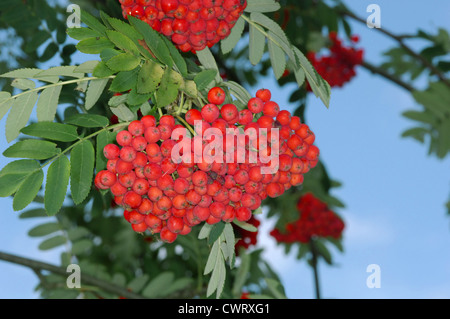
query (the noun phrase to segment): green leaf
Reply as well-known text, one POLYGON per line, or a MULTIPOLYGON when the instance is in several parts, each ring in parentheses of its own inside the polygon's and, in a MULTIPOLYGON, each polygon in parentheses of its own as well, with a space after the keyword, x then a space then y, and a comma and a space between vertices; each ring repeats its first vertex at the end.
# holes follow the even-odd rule
POLYGON ((15 211, 19 211, 23 209, 29 205, 33 200, 36 196, 42 184, 44 178, 44 174, 41 168, 28 176, 23 182, 17 190, 13 200, 13 208, 15 211))
POLYGON ((218 299, 222 293, 225 281, 226 276, 226 272, 225 263, 221 250, 219 249, 214 269, 211 276, 207 289, 207 297, 211 296, 214 292, 215 290, 216 292, 216 298, 218 299))
POLYGON ((208 244, 210 245, 217 241, 223 232, 223 231, 225 227, 225 223, 224 222, 220 222, 215 224, 214 224, 213 228, 212 228, 208 238, 208 244))
POLYGON ((284 44, 290 45, 290 42, 285 33, 279 24, 265 15, 257 12, 251 14, 250 19, 259 24, 265 28, 274 35, 278 37, 280 41, 286 43, 284 44))
POLYGON ((421 127, 415 127, 417 128, 412 128, 407 130, 403 132, 401 136, 404 137, 411 137, 417 140, 422 143, 424 143, 426 134, 429 134, 429 130, 425 128, 421 127))
POLYGON ((153 93, 157 88, 161 81, 164 74, 164 70, 158 63, 148 60, 142 66, 139 71, 137 82, 137 93, 142 94, 153 93))
POLYGON ((215 70, 217 73, 215 78, 216 82, 220 83, 222 80, 220 76, 220 72, 218 68, 217 64, 214 58, 214 57, 208 47, 200 51, 197 51, 197 56, 201 64, 202 65, 207 69, 215 70))
POLYGON ((133 278, 131 282, 128 283, 127 288, 136 293, 139 293, 144 287, 148 281, 149 278, 150 277, 146 274, 143 275, 138 277, 133 278))
POLYGON ((103 35, 106 35, 106 27, 96 18, 87 12, 83 10, 81 10, 81 21, 87 25, 89 27, 99 33, 103 35))
POLYGON ((164 73, 158 90, 156 93, 156 100, 158 107, 162 108, 170 104, 175 101, 178 95, 178 90, 181 83, 176 81, 172 76, 173 74, 171 70, 167 68, 164 73))
POLYGON ((297 258, 297 259, 301 259, 306 256, 307 253, 310 252, 310 246, 307 244, 300 244, 298 251, 297 258))
POLYGON ((8 163, 0 172, 0 197, 6 197, 14 194, 26 178, 39 168, 40 166, 38 162, 34 160, 19 160, 8 163))
POLYGON ((213 245, 209 254, 208 258, 204 271, 204 275, 206 275, 210 273, 216 266, 216 264, 218 257, 217 257, 220 252, 220 240, 216 240, 213 245))
POLYGON ((234 223, 239 227, 250 232, 257 232, 257 228, 251 224, 245 222, 239 221, 236 219, 234 219, 233 222, 234 223))
POLYGON ((142 292, 142 295, 148 298, 155 298, 160 297, 165 295, 165 293, 171 285, 174 280, 174 274, 171 272, 162 272, 157 276, 153 279, 151 281, 142 292))
POLYGON ((101 60, 106 63, 107 62, 112 58, 116 56, 121 54, 122 52, 115 49, 109 49, 111 48, 107 49, 106 49, 101 52, 100 55, 101 60))
POLYGON ((223 54, 226 54, 232 51, 233 49, 237 44, 241 38, 245 27, 245 20, 241 17, 240 17, 232 29, 230 34, 228 37, 221 41, 221 49, 223 54))
POLYGON ((234 267, 233 261, 235 253, 235 242, 236 242, 233 228, 230 223, 226 223, 225 226, 223 233, 225 238, 227 252, 227 256, 229 256, 230 265, 230 269, 234 267))
POLYGON ((155 55, 158 60, 162 62, 170 68, 172 67, 173 63, 172 56, 171 58, 170 52, 167 46, 159 33, 154 30, 145 22, 137 18, 129 16, 128 19, 131 24, 135 27, 137 31, 141 33, 144 37, 144 39, 151 52, 155 55))
POLYGON ((81 52, 88 54, 100 54, 104 49, 113 48, 115 47, 115 45, 105 37, 98 37, 96 38, 90 38, 82 40, 76 45, 76 48, 81 52))
POLYGON ((34 81, 27 79, 14 79, 12 83, 11 82, 11 86, 19 89, 22 90, 34 89, 36 87, 36 83, 34 81))
POLYGON ((74 72, 76 73, 80 73, 84 74, 89 73, 93 73, 93 72, 96 67, 100 62, 101 61, 93 60, 91 61, 87 61, 75 67, 74 72))
POLYGON ((37 77, 47 77, 58 76, 58 77, 62 76, 69 77, 78 78, 80 79, 84 77, 84 73, 79 73, 75 72, 75 71, 77 67, 75 66, 60 66, 56 67, 53 67, 46 70, 44 70, 35 75, 37 77))
POLYGON ((103 116, 94 114, 78 114, 65 119, 66 124, 72 124, 78 126, 90 128, 101 127, 105 127, 109 125, 109 119, 103 116))
POLYGON ((70 171, 70 163, 68 158, 63 155, 54 161, 50 166, 48 170, 46 183, 45 190, 44 202, 46 211, 49 216, 54 216, 61 208, 65 199, 67 191, 67 187, 69 183, 70 171))
POLYGON ((7 78, 34 78, 36 74, 40 73, 42 71, 41 69, 33 68, 21 68, 23 69, 19 69, 8 72, 1 75, 0 76, 0 77, 7 78))
POLYGON ((151 93, 145 94, 141 94, 137 93, 135 89, 134 90, 133 88, 127 96, 127 103, 130 107, 133 112, 135 109, 131 107, 139 106, 146 102, 147 102, 152 98, 152 94, 151 93))
POLYGON ((28 236, 33 237, 41 237, 46 236, 53 233, 61 230, 61 225, 60 227, 59 223, 52 222, 39 225, 33 228, 28 232, 28 236))
MULTIPOLYGON (((271 63, 276 79, 280 79, 282 76, 286 68, 286 59, 284 51, 278 46, 271 41, 270 40, 268 44, 270 59, 271 63)), ((271 35, 271 31, 269 31, 269 35, 271 35)))
POLYGON ((122 20, 115 18, 108 18, 108 21, 112 27, 116 30, 120 32, 129 38, 135 41, 142 40, 143 36, 136 31, 131 25, 127 23, 122 20))
POLYGON ((242 287, 243 287, 245 283, 250 269, 251 257, 250 255, 246 253, 244 249, 243 248, 239 255, 241 260, 241 263, 237 269, 234 282, 233 284, 232 291, 233 295, 236 297, 240 296, 242 292, 242 287))
POLYGON ((93 247, 93 243, 91 240, 87 239, 82 239, 78 241, 77 241, 72 244, 71 252, 75 255, 84 253, 88 250, 93 247))
POLYGON ((67 34, 74 39, 79 41, 90 38, 100 37, 101 35, 100 33, 94 30, 87 28, 81 27, 83 28, 68 28, 67 30, 67 34))
POLYGON ((331 92, 329 84, 324 80, 318 74, 314 69, 311 64, 303 54, 300 50, 294 47, 294 51, 299 60, 300 64, 304 71, 307 79, 315 95, 319 97, 325 105, 327 107, 329 107, 330 97, 331 92))
POLYGON ((37 32, 36 32, 30 40, 30 41, 25 44, 25 52, 30 53, 34 52, 35 51, 43 44, 49 39, 51 38, 51 34, 47 31, 41 30, 37 32))
MULTIPOLYGON (((264 53, 265 45, 265 35, 258 30, 253 24, 250 24, 249 29, 249 57, 250 61, 253 65, 257 65, 260 61, 261 60, 264 53)), ((269 46, 272 42, 273 41, 269 41, 269 46)))
POLYGON ((67 242, 67 239, 63 236, 60 235, 52 237, 48 239, 47 239, 41 243, 38 247, 41 250, 47 250, 63 245, 67 242))
POLYGON ((12 106, 6 122, 6 131, 5 135, 8 142, 9 143, 18 137, 21 128, 22 128, 26 125, 28 121, 35 104, 38 98, 38 93, 35 91, 31 91, 23 94, 15 99, 12 106))
POLYGON ((11 93, 2 91, 1 93, 0 91, 0 121, 4 116, 7 112, 8 112, 12 105, 13 105, 14 101, 11 97, 11 93))
POLYGON ((108 77, 114 74, 114 72, 109 68, 107 66, 105 62, 101 61, 95 68, 92 75, 98 78, 103 78, 108 77))
POLYGON ((44 121, 53 121, 56 113, 57 108, 59 101, 60 94, 62 89, 62 84, 57 86, 49 87, 43 90, 39 98, 37 105, 37 109, 36 111, 39 122, 44 121))
POLYGON ((243 11, 248 12, 272 12, 276 11, 280 9, 280 5, 279 3, 274 1, 275 0, 247 0, 247 6, 245 10, 243 11))
POLYGON ((31 139, 27 139, 16 143, 5 150, 3 154, 5 157, 16 158, 25 158, 41 160, 47 159, 60 153, 60 149, 56 148, 56 144, 47 141, 31 139))
POLYGON ((213 85, 213 81, 215 80, 217 74, 217 70, 208 69, 204 70, 197 74, 194 78, 194 82, 196 83, 197 87, 198 90, 201 91, 213 85))
POLYGON ((204 239, 208 237, 213 227, 214 226, 206 223, 205 222, 199 233, 198 238, 199 239, 204 239))
POLYGON ((71 152, 70 161, 70 166, 71 192, 74 203, 78 205, 86 198, 90 191, 93 177, 95 154, 93 146, 89 140, 86 140, 75 146, 71 152))
POLYGON ((276 299, 286 299, 286 294, 285 296, 284 290, 280 283, 276 280, 271 278, 265 278, 265 280, 270 291, 276 299))
POLYGON ((174 62, 176 68, 179 73, 183 75, 183 77, 187 77, 188 73, 186 61, 180 53, 178 49, 174 46, 172 42, 167 39, 166 37, 162 37, 169 50, 171 56, 174 62))
POLYGON ((46 213, 45 209, 40 209, 32 209, 24 212, 19 215, 19 217, 20 219, 42 217, 48 217, 48 215, 46 213))
POLYGON ((90 234, 90 232, 87 228, 80 226, 75 227, 77 228, 70 228, 67 232, 68 237, 71 241, 75 241, 90 234))
POLYGON ((193 279, 192 278, 184 277, 185 278, 180 278, 176 280, 169 286, 165 292, 165 296, 167 296, 171 294, 180 290, 187 289, 193 283, 193 279))
POLYGON ((135 119, 135 115, 125 104, 121 104, 116 107, 110 107, 111 112, 119 118, 120 120, 125 121, 131 121, 135 119))
POLYGON ((106 63, 107 66, 114 71, 120 72, 121 71, 130 71, 134 69, 138 66, 139 66, 141 59, 132 54, 127 52, 128 53, 122 53, 118 55, 113 57, 107 62, 106 63))
POLYGON ((29 125, 21 130, 22 133, 31 136, 57 141, 68 142, 76 140, 78 137, 77 128, 74 126, 65 124, 50 122, 40 122, 29 125))
POLYGON ((410 119, 433 125, 436 125, 436 117, 435 117, 431 114, 428 112, 411 111, 407 111, 402 114, 402 115, 410 119))
POLYGON ((109 81, 109 79, 96 79, 98 80, 94 80, 90 81, 87 91, 86 95, 85 106, 86 110, 90 110, 95 104, 98 101, 104 90, 109 81))
POLYGON ((249 100, 252 98, 249 92, 243 87, 239 84, 233 81, 226 81, 222 83, 227 86, 230 90, 231 92, 242 104, 247 105, 249 100))
POLYGON ((115 78, 113 80, 110 87, 110 91, 115 92, 125 92, 135 87, 137 82, 139 69, 137 68, 131 71, 119 72, 115 78))
POLYGON ((123 34, 117 31, 109 30, 106 31, 108 37, 118 48, 136 55, 139 55, 140 53, 135 43, 129 38, 123 34))
POLYGON ((323 243, 323 242, 319 240, 315 240, 317 241, 314 241, 314 245, 318 252, 319 256, 323 257, 326 262, 331 265, 332 263, 332 258, 331 254, 328 249, 323 243))
POLYGON ((59 46, 55 43, 54 42, 50 42, 46 48, 43 53, 39 58, 39 62, 45 62, 49 60, 57 54, 59 50, 59 46))

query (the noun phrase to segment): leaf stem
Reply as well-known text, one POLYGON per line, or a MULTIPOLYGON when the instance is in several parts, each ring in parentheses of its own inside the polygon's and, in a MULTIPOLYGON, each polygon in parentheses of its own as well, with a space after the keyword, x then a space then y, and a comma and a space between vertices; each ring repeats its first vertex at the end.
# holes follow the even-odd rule
MULTIPOLYGON (((77 79, 59 82, 43 86, 25 91, 22 92, 16 95, 10 97, 9 99, 15 99, 23 95, 33 92, 42 90, 53 87, 66 85, 75 83, 88 81, 93 80, 100 79, 102 78, 94 77, 87 77, 85 78, 77 79)), ((111 76, 105 78, 107 78, 111 79, 115 78, 115 74, 111 76)))
POLYGON ((193 129, 181 116, 177 115, 175 115, 176 118, 185 125, 194 136, 196 135, 194 130, 193 129))
POLYGON ((107 131, 120 127, 126 126, 130 124, 130 122, 124 122, 122 123, 117 124, 110 126, 104 127, 104 128, 89 135, 80 139, 60 153, 56 155, 41 166, 38 170, 42 169, 43 168, 48 165, 48 164, 53 162, 60 157, 65 154, 77 145, 83 142, 96 136, 105 131, 107 131))

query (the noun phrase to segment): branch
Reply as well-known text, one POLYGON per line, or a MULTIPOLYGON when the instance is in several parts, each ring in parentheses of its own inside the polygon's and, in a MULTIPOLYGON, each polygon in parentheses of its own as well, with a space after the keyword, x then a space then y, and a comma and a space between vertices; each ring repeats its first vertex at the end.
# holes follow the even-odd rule
MULTIPOLYGON (((440 70, 436 68, 433 64, 421 55, 413 51, 409 46, 405 44, 404 39, 408 37, 404 35, 399 36, 383 28, 376 28, 376 30, 384 34, 398 42, 403 49, 410 55, 420 61, 424 67, 429 69, 431 73, 435 75, 445 84, 450 88, 450 82, 440 70)), ((365 24, 368 22, 362 18, 357 16, 353 13, 349 11, 338 11, 339 14, 347 16, 361 23, 365 24)))
POLYGON ((366 61, 363 61, 362 66, 371 72, 375 74, 377 74, 385 78, 411 92, 415 91, 415 88, 413 87, 409 84, 403 81, 399 78, 391 74, 385 70, 381 68, 375 66, 366 61))
MULTIPOLYGON (((0 259, 9 262, 25 266, 34 270, 35 272, 39 270, 46 270, 59 275, 66 277, 69 275, 65 268, 22 257, 21 257, 3 252, 0 252, 0 259)), ((82 278, 83 282, 90 285, 95 286, 107 292, 122 296, 128 299, 146 299, 142 295, 131 292, 122 287, 110 283, 86 274, 82 274, 82 278)))

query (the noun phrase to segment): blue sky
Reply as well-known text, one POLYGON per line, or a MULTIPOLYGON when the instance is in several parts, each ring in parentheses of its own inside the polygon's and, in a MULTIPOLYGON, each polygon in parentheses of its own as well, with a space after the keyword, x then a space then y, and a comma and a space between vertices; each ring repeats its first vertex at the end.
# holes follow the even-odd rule
MULTIPOLYGON (((444 205, 450 193, 450 157, 442 160, 427 156, 427 146, 399 137, 403 131, 415 124, 400 116, 403 111, 418 107, 408 93, 383 79, 359 68, 357 77, 342 89, 333 89, 330 109, 326 109, 319 100, 311 96, 307 113, 308 123, 316 135, 316 142, 321 150, 321 155, 332 177, 343 182, 344 186, 333 193, 346 203, 346 208, 339 211, 347 225, 344 235, 344 254, 333 250, 335 264, 332 268, 322 263, 320 267, 322 296, 328 298, 450 298, 450 219, 446 214, 444 205), (370 263, 381 266, 381 289, 370 289, 366 287, 367 267, 370 263)), ((434 32, 439 27, 450 29, 450 1, 436 0, 432 3, 420 1, 371 1, 353 0, 345 2, 359 16, 367 17, 366 8, 371 3, 379 4, 382 11, 382 26, 397 33, 413 33, 419 28, 434 32)), ((280 275, 289 298, 314 298, 312 273, 304 261, 297 261, 293 255, 285 256, 268 234, 275 221, 265 220, 262 224, 259 237, 259 246, 266 249, 265 255, 280 275)), ((59 251, 41 252, 37 248, 40 241, 27 236, 27 232, 39 220, 18 220, 18 213, 12 211, 12 199, 0 197, 0 205, 3 209, 0 227, 0 251, 5 251, 52 263, 58 263, 59 251)), ((0 298, 35 298, 39 296, 32 291, 37 283, 36 276, 27 268, 0 262, 0 298)), ((382 61, 381 53, 392 46, 393 42, 376 31, 358 23, 354 25, 354 33, 361 35, 361 45, 365 50, 366 58, 375 64, 382 61)), ((274 100, 286 109, 292 109, 287 100, 288 90, 274 87, 273 80, 265 79, 258 86, 271 88, 274 100)), ((0 149, 2 153, 8 146, 4 137, 0 137, 0 149)), ((7 164, 5 157, 0 157, 0 168, 7 164)), ((5 119, 0 122, 0 131, 4 131, 5 119)))

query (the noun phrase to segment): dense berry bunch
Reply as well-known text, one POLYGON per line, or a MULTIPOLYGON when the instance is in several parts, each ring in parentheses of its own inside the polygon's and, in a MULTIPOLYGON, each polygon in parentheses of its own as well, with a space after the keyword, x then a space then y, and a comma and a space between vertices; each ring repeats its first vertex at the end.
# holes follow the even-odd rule
POLYGON ((343 221, 321 201, 315 197, 311 193, 307 193, 298 200, 297 207, 299 214, 299 219, 286 225, 285 232, 281 232, 277 229, 272 230, 270 234, 279 242, 290 243, 297 242, 306 243, 310 241, 311 237, 315 236, 322 237, 332 237, 336 239, 341 237, 344 226, 343 221))
POLYGON ((231 30, 243 12, 247 4, 245 0, 120 0, 124 18, 130 15, 138 18, 146 22, 155 30, 168 37, 183 52, 203 50, 206 46, 210 47, 228 36, 231 30))
MULTIPOLYGON (((330 32, 329 37, 332 44, 329 50, 330 54, 320 56, 313 52, 308 53, 308 57, 314 67, 321 76, 329 83, 331 87, 342 87, 345 83, 350 81, 356 74, 355 67, 358 65, 362 64, 364 50, 351 47, 347 47, 343 45, 342 40, 338 38, 336 32, 330 32)), ((353 35, 352 40, 354 42, 358 42, 358 37, 353 35)), ((311 90, 308 84, 306 89, 311 90)))
POLYGON ((281 111, 276 103, 270 100, 271 92, 262 88, 248 103, 248 108, 240 111, 234 104, 225 104, 225 92, 217 86, 208 92, 208 103, 200 109, 189 109, 183 119, 164 114, 157 123, 155 117, 148 115, 130 123, 127 130, 120 131, 116 138, 117 144, 107 144, 104 149, 104 156, 108 159, 107 168, 96 175, 95 184, 98 189, 110 189, 117 204, 125 208, 124 216, 136 232, 149 231, 160 234, 162 241, 173 242, 179 234, 188 234, 192 227, 204 221, 210 224, 234 221, 248 221, 252 216, 252 211, 260 207, 261 203, 267 196, 278 197, 286 190, 303 182, 303 175, 318 163, 319 149, 313 144, 315 137, 306 124, 301 123, 299 118, 286 111, 281 111), (177 124, 175 120, 180 120, 185 126, 177 124))
MULTIPOLYGON (((240 247, 242 247, 247 250, 250 246, 255 246, 257 243, 257 239, 258 231, 254 232, 251 232, 238 227, 233 225, 234 230, 236 235, 236 238, 239 238, 235 245, 236 254, 238 255, 238 253, 240 249, 240 247)), ((260 224, 260 221, 253 215, 248 222, 250 224, 258 228, 260 224)))

